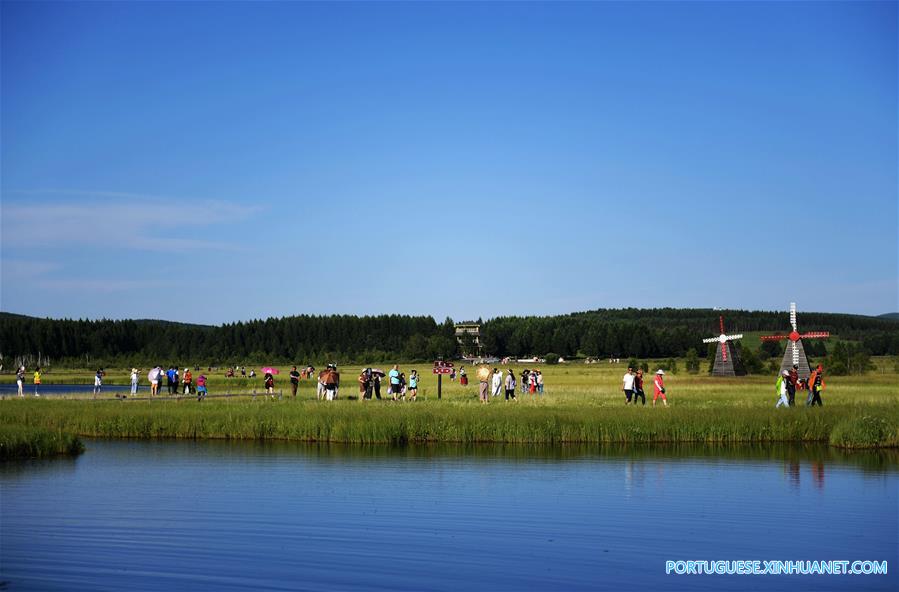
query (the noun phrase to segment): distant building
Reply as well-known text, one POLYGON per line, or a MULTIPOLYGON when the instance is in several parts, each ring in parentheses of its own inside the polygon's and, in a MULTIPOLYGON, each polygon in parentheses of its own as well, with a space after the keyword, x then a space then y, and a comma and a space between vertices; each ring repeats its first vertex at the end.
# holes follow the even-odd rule
POLYGON ((476 355, 479 357, 481 354, 480 331, 480 324, 473 322, 463 322, 455 325, 455 336, 464 356, 476 355), (465 351, 473 347, 476 351, 465 351))

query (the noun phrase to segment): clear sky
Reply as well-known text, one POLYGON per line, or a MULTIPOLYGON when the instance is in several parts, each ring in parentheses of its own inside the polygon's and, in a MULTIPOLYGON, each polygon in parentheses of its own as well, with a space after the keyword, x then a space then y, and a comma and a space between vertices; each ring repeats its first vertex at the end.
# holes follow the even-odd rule
POLYGON ((877 314, 897 310, 897 6, 896 2, 472 3, 351 3, 3 2, 2 11, 0 310, 52 317, 158 318, 207 323, 306 313, 403 313, 470 318, 515 314, 550 314, 605 307, 712 307, 784 310, 795 300, 801 310, 877 314))

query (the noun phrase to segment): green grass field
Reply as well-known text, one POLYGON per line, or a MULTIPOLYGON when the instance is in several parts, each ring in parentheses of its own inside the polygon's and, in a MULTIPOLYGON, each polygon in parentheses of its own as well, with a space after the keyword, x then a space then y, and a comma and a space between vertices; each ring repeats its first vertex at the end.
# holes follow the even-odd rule
MULTIPOLYGON (((19 399, 15 396, 0 403, 0 426, 32 427, 87 436, 123 438, 190 438, 269 439, 355 443, 458 442, 562 443, 755 442, 818 442, 848 448, 899 447, 899 399, 895 387, 899 376, 883 362, 883 369, 861 376, 827 378, 823 408, 805 408, 803 391, 797 394, 798 408, 775 409, 774 378, 757 376, 727 379, 681 373, 666 376, 670 407, 625 406, 620 384, 623 366, 604 363, 543 366, 547 392, 541 397, 518 394, 519 401, 508 403, 496 397, 487 406, 478 403, 476 382, 465 388, 444 378, 443 400, 436 400, 436 376, 424 375, 419 402, 357 401, 356 369, 342 368, 341 399, 329 403, 316 400, 313 380, 301 381, 299 398, 269 399, 244 396, 211 399, 201 404, 193 400, 115 400, 110 382, 128 382, 125 371, 110 372, 103 400, 19 399)), ((261 389, 261 382, 210 375, 210 395, 261 389)), ((282 373, 275 387, 288 393, 288 381, 282 373)), ((59 373, 60 382, 71 382, 75 375, 59 373)), ((414 367, 430 372, 429 366, 401 365, 406 372, 414 367)), ((523 363, 511 366, 520 372, 523 363)))

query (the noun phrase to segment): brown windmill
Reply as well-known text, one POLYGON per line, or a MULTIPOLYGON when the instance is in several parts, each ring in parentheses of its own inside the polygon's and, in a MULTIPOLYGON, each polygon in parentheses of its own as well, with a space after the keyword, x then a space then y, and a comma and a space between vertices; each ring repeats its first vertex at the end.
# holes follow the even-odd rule
POLYGON ((703 343, 719 343, 712 372, 713 376, 740 376, 746 373, 736 353, 736 350, 732 342, 742 338, 743 334, 727 335, 725 332, 723 316, 719 316, 720 330, 720 336, 703 339, 703 343))

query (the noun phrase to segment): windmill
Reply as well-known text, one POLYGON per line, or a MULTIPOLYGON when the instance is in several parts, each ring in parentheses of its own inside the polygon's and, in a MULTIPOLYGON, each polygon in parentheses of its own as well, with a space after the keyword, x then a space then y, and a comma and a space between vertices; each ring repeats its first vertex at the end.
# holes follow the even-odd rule
POLYGON ((786 335, 778 335, 762 336, 761 341, 774 341, 789 340, 782 362, 781 371, 789 370, 794 365, 798 365, 798 373, 800 378, 807 378, 810 374, 810 369, 806 355, 802 343, 802 339, 809 339, 826 338, 830 336, 829 332, 809 332, 801 334, 798 332, 797 323, 796 302, 790 303, 790 320, 792 331, 786 335))
POLYGON ((724 326, 723 316, 719 316, 720 330, 719 336, 705 339, 703 339, 703 343, 719 343, 720 345, 716 350, 716 354, 713 368, 712 375, 717 376, 734 376, 743 375, 746 373, 736 353, 735 347, 732 342, 742 338, 743 334, 727 335, 724 326))

